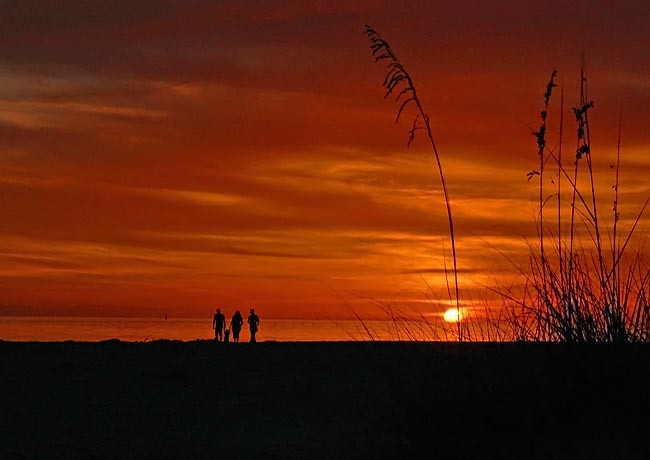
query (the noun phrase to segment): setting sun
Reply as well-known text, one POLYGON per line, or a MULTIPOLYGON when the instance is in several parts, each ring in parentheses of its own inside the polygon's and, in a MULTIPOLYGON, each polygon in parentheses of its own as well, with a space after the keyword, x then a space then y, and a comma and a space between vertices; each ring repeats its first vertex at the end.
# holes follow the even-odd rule
POLYGON ((462 316, 461 312, 457 309, 453 308, 446 311, 445 312, 443 316, 444 320, 448 322, 457 322, 461 320, 462 320, 462 316))

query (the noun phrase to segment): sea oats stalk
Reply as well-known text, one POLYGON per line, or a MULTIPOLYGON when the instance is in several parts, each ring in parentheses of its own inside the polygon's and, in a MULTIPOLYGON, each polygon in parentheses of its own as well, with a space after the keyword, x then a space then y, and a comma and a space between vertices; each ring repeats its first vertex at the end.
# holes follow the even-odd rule
MULTIPOLYGON (((438 150, 431 129, 429 116, 424 110, 411 77, 389 44, 378 32, 368 25, 365 25, 365 32, 369 40, 372 55, 377 63, 386 63, 387 72, 383 81, 385 92, 384 99, 395 95, 395 102, 399 105, 396 116, 396 122, 399 122, 400 118, 407 107, 414 107, 416 114, 408 134, 407 149, 415 139, 416 131, 424 130, 434 155, 444 196, 447 213, 452 253, 455 303, 457 311, 460 312, 459 305, 459 292, 456 247, 453 220, 449 195, 438 150)), ((463 341, 461 322, 457 321, 458 341, 463 341)))
MULTIPOLYGON (((559 135, 558 148, 558 152, 556 161, 557 167, 556 199, 557 223, 557 247, 562 248, 562 230, 561 226, 562 220, 561 192, 562 176, 562 157, 563 141, 564 119, 564 88, 560 88, 560 93, 559 135)), ((562 267, 563 265, 562 251, 559 251, 559 266, 562 267)))
MULTIPOLYGON (((528 173, 529 181, 533 176, 537 175, 539 179, 538 202, 539 200, 539 213, 538 217, 539 221, 538 231, 540 251, 540 261, 542 273, 543 289, 543 294, 540 299, 546 298, 547 282, 547 264, 544 241, 544 222, 543 213, 545 201, 544 200, 544 179, 546 139, 547 124, 549 105, 553 90, 556 87, 555 80, 558 71, 554 69, 552 72, 544 94, 544 109, 540 112, 541 125, 539 129, 532 134, 536 137, 537 142, 539 162, 539 171, 535 170, 528 173)), ((542 304, 537 307, 542 309, 542 304)))
MULTIPOLYGON (((570 239, 569 256, 572 257, 573 253, 575 233, 575 220, 576 198, 579 194, 577 185, 580 160, 586 155, 589 155, 591 149, 586 133, 588 124, 587 113, 594 105, 593 101, 586 102, 586 78, 584 72, 584 61, 581 66, 580 75, 580 99, 579 106, 572 108, 577 124, 577 143, 574 167, 573 188, 573 194, 571 206, 570 239)), ((569 260, 569 279, 571 279, 571 272, 573 268, 572 259, 569 260)), ((588 211, 588 207, 585 202, 585 207, 588 211)))
POLYGON ((613 302, 620 304, 620 267, 616 261, 617 257, 618 239, 618 224, 620 217, 620 213, 618 209, 619 189, 619 178, 620 162, 621 142, 622 120, 622 112, 619 115, 617 142, 617 156, 615 164, 615 182, 613 186, 614 194, 615 194, 612 207, 614 223, 613 222, 612 243, 612 271, 611 275, 615 289, 613 302))

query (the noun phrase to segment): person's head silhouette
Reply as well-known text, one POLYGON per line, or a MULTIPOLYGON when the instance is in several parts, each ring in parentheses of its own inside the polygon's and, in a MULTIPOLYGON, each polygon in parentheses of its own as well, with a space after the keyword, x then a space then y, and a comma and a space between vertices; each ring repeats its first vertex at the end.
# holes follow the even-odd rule
POLYGON ((255 312, 254 308, 251 308, 250 310, 250 314, 253 315, 255 314, 255 312))
POLYGON ((221 309, 219 308, 217 308, 216 312, 219 313, 221 313, 221 309))

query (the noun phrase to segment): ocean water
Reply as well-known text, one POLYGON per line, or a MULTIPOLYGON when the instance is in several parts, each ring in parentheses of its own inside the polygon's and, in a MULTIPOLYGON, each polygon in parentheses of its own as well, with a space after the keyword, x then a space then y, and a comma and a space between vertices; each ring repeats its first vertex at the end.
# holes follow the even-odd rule
MULTIPOLYGON (((200 319, 194 318, 171 318, 167 319, 149 318, 20 317, 0 317, 0 340, 13 341, 99 341, 113 339, 125 341, 149 341, 163 339, 189 341, 200 339, 210 339, 215 336, 211 326, 211 318, 200 319)), ((266 320, 262 319, 257 337, 258 341, 298 341, 302 342, 317 341, 402 340, 455 340, 454 325, 435 327, 419 322, 397 324, 391 321, 325 320, 266 320)), ((244 342, 249 340, 248 328, 244 327, 240 335, 240 341, 244 342)))

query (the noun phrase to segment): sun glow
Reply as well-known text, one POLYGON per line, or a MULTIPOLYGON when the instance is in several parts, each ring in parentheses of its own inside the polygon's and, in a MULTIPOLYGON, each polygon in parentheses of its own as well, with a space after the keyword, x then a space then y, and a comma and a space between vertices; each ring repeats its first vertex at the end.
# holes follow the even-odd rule
POLYGON ((445 312, 443 316, 444 320, 448 322, 457 322, 461 320, 462 320, 462 315, 459 309, 453 308, 446 311, 445 312))

